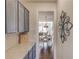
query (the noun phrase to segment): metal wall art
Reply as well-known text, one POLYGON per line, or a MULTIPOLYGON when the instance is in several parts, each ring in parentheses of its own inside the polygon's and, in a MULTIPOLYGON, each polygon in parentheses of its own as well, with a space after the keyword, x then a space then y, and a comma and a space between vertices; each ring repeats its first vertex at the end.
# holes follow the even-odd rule
POLYGON ((70 30, 72 29, 73 25, 70 21, 70 17, 68 16, 67 16, 66 12, 62 11, 61 13, 59 25, 60 29, 60 35, 62 43, 64 43, 64 41, 66 41, 68 36, 70 35, 70 30))

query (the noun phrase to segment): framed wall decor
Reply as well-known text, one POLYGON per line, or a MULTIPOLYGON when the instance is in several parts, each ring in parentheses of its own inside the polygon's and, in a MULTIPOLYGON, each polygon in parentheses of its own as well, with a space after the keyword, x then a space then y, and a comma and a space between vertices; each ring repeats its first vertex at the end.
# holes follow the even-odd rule
POLYGON ((68 14, 67 13, 63 11, 61 13, 59 25, 60 29, 59 27, 60 33, 60 37, 63 44, 65 40, 66 41, 68 36, 70 35, 70 30, 72 29, 73 25, 70 21, 70 17, 66 15, 68 14))

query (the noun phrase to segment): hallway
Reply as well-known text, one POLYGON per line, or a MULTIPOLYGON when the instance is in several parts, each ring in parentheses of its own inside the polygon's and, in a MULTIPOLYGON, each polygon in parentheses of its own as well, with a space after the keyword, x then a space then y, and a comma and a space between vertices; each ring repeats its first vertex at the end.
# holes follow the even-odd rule
POLYGON ((71 0, 13 0, 9 1, 11 0, 6 0, 6 17, 5 26, 6 24, 5 29, 5 36, 6 42, 5 40, 6 49, 5 47, 6 55, 6 59, 73 59, 73 51, 72 53, 73 49, 72 50, 73 46, 73 28, 72 30, 73 24, 73 1, 71 0))
POLYGON ((46 49, 42 48, 41 50, 39 59, 53 59, 53 53, 50 47, 49 47, 46 49))

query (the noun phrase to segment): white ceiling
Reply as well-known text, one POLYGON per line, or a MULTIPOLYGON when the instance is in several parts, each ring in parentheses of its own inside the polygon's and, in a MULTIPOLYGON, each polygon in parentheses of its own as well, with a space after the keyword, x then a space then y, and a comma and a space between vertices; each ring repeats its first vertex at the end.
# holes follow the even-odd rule
POLYGON ((54 17, 53 18, 54 13, 51 11, 45 11, 47 12, 43 11, 40 11, 39 14, 38 18, 40 22, 41 21, 53 21, 54 17))
POLYGON ((32 2, 56 2, 56 0, 27 0, 25 1, 32 2))

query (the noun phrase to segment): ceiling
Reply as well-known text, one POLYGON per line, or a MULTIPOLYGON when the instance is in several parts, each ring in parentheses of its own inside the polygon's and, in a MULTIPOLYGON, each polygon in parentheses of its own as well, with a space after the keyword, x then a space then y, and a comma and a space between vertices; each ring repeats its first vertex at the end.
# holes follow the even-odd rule
POLYGON ((39 21, 52 21, 54 19, 53 14, 54 16, 54 12, 50 11, 40 11, 38 15, 40 15, 38 17, 39 21))
POLYGON ((32 2, 56 2, 56 0, 27 0, 25 1, 32 2))

